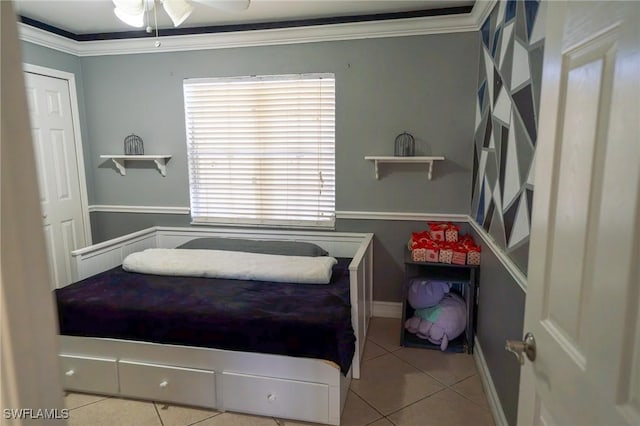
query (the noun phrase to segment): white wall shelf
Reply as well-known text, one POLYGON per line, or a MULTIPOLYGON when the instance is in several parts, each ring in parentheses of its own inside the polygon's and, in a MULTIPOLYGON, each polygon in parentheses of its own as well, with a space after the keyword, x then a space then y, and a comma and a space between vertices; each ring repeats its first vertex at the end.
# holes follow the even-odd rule
POLYGON ((431 180, 433 172, 433 165, 434 161, 438 161, 445 160, 445 157, 441 156, 412 156, 408 157, 392 156, 365 156, 365 160, 374 161, 375 165, 375 173, 376 179, 379 179, 379 163, 397 163, 428 164, 428 179, 431 180))
POLYGON ((162 176, 166 176, 166 163, 171 157, 171 155, 100 155, 100 158, 105 159, 111 159, 121 175, 126 175, 126 161, 153 161, 158 169, 162 176))

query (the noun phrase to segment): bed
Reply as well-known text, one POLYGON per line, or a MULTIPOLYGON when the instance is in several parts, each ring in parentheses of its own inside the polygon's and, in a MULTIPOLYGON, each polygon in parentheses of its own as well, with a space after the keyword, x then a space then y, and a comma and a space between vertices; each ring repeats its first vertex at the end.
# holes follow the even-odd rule
MULTIPOLYGON (((277 336, 268 335, 279 327, 266 321, 260 333, 240 333, 258 324, 242 324, 232 334, 234 342, 223 341, 218 333, 205 333, 209 324, 219 324, 220 318, 201 318, 179 328, 181 333, 173 333, 172 317, 183 303, 175 302, 152 321, 140 321, 132 335, 118 334, 122 332, 113 316, 100 317, 101 308, 87 310, 68 324, 61 320, 60 357, 65 389, 168 402, 291 419, 338 425, 351 379, 360 376, 360 362, 371 312, 373 247, 371 234, 303 231, 267 231, 203 228, 179 228, 153 227, 73 252, 73 274, 77 282, 101 273, 106 278, 101 282, 117 282, 136 296, 130 302, 130 313, 145 304, 147 287, 159 288, 186 302, 191 291, 201 300, 217 301, 241 292, 262 295, 267 306, 298 305, 309 296, 306 291, 325 292, 324 299, 348 299, 351 309, 346 311, 348 330, 333 321, 336 330, 323 331, 312 319, 321 316, 318 312, 295 319, 283 328, 285 344, 277 344, 277 336), (132 281, 120 264, 132 253, 174 248, 199 241, 205 237, 306 242, 318 245, 336 259, 330 285, 272 286, 268 283, 243 280, 229 281, 218 286, 223 295, 207 293, 211 287, 202 284, 206 278, 164 277, 149 284, 141 273, 132 281), (96 329, 106 329, 108 337, 87 337, 93 333, 80 330, 83 324, 96 329), (324 341, 330 335, 338 336, 337 346, 324 341), (204 336, 208 342, 200 343, 186 338, 204 336), (175 290, 178 281, 182 290, 175 290)), ((64 289, 72 301, 77 284, 72 284, 64 289)), ((109 291, 98 279, 94 292, 109 291)), ((331 318, 338 318, 341 314, 340 309, 331 311, 331 318)), ((137 313, 124 322, 130 324, 137 313)))

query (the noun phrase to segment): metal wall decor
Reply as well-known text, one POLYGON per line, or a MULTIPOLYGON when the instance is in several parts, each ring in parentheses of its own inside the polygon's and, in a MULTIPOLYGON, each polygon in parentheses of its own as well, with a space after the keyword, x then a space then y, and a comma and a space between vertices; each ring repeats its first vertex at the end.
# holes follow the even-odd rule
POLYGON ((413 136, 405 131, 399 135, 395 138, 394 149, 394 156, 415 156, 415 140, 413 136))
POLYGON ((134 134, 131 134, 124 139, 124 151, 125 155, 144 155, 143 140, 138 136, 134 134))

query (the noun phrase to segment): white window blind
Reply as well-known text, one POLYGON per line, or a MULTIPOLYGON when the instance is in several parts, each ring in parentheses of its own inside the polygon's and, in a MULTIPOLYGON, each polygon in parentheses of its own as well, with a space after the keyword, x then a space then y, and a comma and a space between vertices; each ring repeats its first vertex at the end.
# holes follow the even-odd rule
POLYGON ((197 223, 235 223, 276 226, 320 226, 333 227, 335 220, 335 79, 333 74, 304 74, 292 75, 198 79, 184 80, 185 115, 189 170, 192 222, 197 223))

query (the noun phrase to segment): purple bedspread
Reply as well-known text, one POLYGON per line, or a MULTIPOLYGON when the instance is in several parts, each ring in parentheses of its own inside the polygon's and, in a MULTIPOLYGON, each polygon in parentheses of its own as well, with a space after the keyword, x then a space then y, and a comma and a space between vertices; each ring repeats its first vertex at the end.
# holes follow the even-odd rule
POLYGON ((189 277, 160 276, 125 272, 120 266, 55 291, 59 316, 60 334, 78 336, 111 338, 224 349, 324 359, 336 362, 345 375, 350 367, 355 348, 355 338, 351 323, 348 259, 340 258, 334 268, 331 281, 328 285, 282 283, 189 277))

